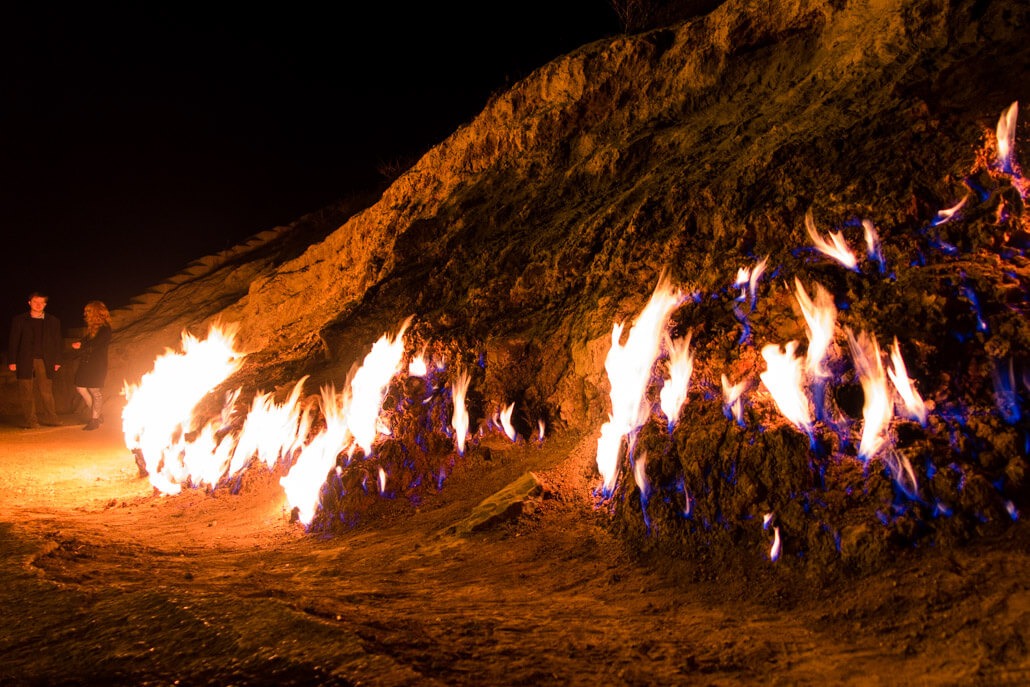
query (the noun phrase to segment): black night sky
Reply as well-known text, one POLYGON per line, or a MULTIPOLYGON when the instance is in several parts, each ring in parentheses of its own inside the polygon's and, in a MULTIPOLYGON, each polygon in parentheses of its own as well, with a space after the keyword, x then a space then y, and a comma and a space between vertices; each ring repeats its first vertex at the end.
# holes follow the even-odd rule
POLYGON ((252 234, 286 223, 382 180, 377 168, 397 160, 411 161, 481 111, 488 98, 553 58, 590 41, 617 33, 620 27, 607 0, 561 3, 380 5, 335 4, 331 10, 316 9, 314 3, 251 5, 236 11, 174 3, 143 3, 114 5, 26 3, 0 10, 0 224, 3 228, 2 319, 4 349, 10 316, 25 309, 29 291, 44 290, 65 327, 78 327, 84 302, 99 298, 113 308, 178 271, 194 259, 229 247, 252 234))

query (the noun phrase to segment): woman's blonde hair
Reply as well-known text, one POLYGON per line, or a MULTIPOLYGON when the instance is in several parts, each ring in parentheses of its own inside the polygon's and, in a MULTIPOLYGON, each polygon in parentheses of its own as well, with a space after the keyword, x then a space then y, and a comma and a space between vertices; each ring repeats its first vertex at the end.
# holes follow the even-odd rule
POLYGON ((84 317, 87 327, 88 336, 91 338, 96 335, 100 328, 105 325, 110 326, 111 323, 109 310, 102 301, 89 301, 84 308, 84 317))

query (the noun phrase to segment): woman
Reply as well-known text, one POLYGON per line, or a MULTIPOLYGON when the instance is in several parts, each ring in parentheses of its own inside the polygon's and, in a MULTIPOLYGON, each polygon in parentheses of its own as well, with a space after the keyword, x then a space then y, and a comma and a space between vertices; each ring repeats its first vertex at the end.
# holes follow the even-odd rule
POLYGON ((85 305, 83 314, 87 329, 85 338, 72 344, 73 349, 82 349, 74 381, 77 390, 85 401, 90 411, 90 421, 82 428, 86 430, 97 430, 103 421, 102 408, 103 403, 102 390, 106 377, 108 364, 108 348, 112 334, 109 311, 102 301, 91 301, 85 305))

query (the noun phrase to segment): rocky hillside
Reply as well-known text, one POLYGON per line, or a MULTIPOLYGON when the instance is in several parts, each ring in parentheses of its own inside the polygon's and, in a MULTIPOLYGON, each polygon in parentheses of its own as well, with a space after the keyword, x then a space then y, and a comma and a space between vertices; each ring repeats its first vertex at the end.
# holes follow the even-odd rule
MULTIPOLYGON (((330 214, 343 223, 308 245, 271 233, 230 256, 197 263, 184 278, 156 290, 118 320, 115 360, 127 377, 139 373, 188 326, 198 332, 213 318, 240 323, 242 346, 252 352, 239 378, 250 390, 290 384, 304 374, 340 380, 376 339, 412 315, 409 349, 428 345, 450 364, 482 362, 474 379, 485 417, 512 400, 524 426, 546 417, 550 426, 588 435, 597 432, 611 410, 604 364, 614 322, 632 323, 664 274, 693 297, 671 315, 671 333, 692 333, 696 362, 686 414, 671 440, 643 433, 654 458, 646 471, 683 509, 685 494, 714 494, 702 531, 721 521, 731 531, 767 511, 777 511, 803 551, 866 546, 870 536, 847 518, 810 518, 810 505, 784 506, 799 492, 849 493, 861 476, 802 479, 784 478, 797 468, 762 464, 764 450, 804 466, 807 440, 792 427, 761 433, 782 423, 759 387, 762 345, 807 340, 794 293, 795 277, 826 287, 838 303, 833 410, 861 425, 861 391, 847 352, 845 328, 876 335, 885 351, 894 336, 902 342, 910 373, 935 408, 987 417, 979 429, 942 412, 931 428, 907 430, 920 485, 954 459, 989 487, 970 504, 944 487, 923 487, 918 501, 970 512, 954 537, 998 519, 1022 487, 1024 421, 996 420, 992 369, 1023 370, 1030 339, 1025 322, 1028 265, 1021 255, 1029 225, 1016 175, 996 170, 995 123, 1011 102, 1030 103, 1029 6, 1011 2, 730 0, 707 15, 679 25, 591 44, 546 65, 487 104, 481 114, 431 150, 369 205, 330 214), (755 395, 747 430, 732 434, 721 410, 720 375, 749 380, 755 395), (839 231, 860 257, 851 271, 814 252, 804 219, 809 212, 819 232, 839 231), (746 320, 735 306, 737 271, 769 256, 756 307, 746 320), (722 497, 709 482, 720 472, 746 473, 749 486, 722 497), (862 219, 877 227, 883 263, 864 256, 862 219), (938 213, 969 197, 961 217, 938 226, 938 213)), ((848 431, 829 426, 814 440, 817 456, 855 456, 848 431)), ((871 500, 852 506, 870 519, 883 508, 871 500)), ((629 511, 630 522, 647 502, 637 495, 629 511)), ((1025 126, 1016 137, 1026 149, 1025 126)))

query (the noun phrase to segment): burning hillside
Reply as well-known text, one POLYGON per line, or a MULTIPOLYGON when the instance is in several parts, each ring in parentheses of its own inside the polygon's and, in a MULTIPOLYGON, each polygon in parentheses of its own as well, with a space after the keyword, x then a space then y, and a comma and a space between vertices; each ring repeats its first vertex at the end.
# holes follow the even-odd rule
MULTIPOLYGON (((216 315, 238 329, 247 360, 226 342, 217 374, 203 378, 180 410, 162 406, 193 372, 173 371, 146 418, 137 418, 130 388, 126 435, 157 488, 174 494, 181 486, 227 486, 254 460, 278 472, 303 523, 353 522, 351 502, 391 493, 417 501, 442 485, 450 468, 486 431, 539 442, 550 432, 599 433, 597 501, 634 540, 690 556, 699 549, 732 559, 735 550, 876 567, 899 545, 954 542, 1003 527, 1025 509, 1026 425, 1021 413, 1027 347, 1026 182, 1019 167, 1018 99, 1029 51, 1018 40, 1027 12, 1002 5, 938 7, 918 1, 887 10, 785 3, 761 9, 732 3, 678 28, 592 45, 551 64, 490 103, 480 116, 429 153, 374 203, 307 251, 253 281, 246 297, 216 315), (234 373, 242 385, 222 402, 206 395, 234 373), (430 369, 410 375, 409 361, 428 352, 430 369), (379 347, 393 347, 388 361, 373 360, 379 347)), ((145 315, 127 330, 147 331, 145 315)))
POLYGON ((121 426, 88 433, 90 470, 78 481, 66 477, 75 460, 57 435, 10 434, 5 467, 1 602, 21 609, 0 634, 0 679, 16 683, 373 684, 612 684, 896 682, 1022 684, 1028 675, 1026 601, 1030 364, 1030 222, 1025 171, 1029 7, 1005 2, 776 2, 729 2, 689 23, 583 46, 492 99, 480 115, 429 152, 371 203, 335 208, 203 260, 116 314, 112 379, 126 378, 121 426))

